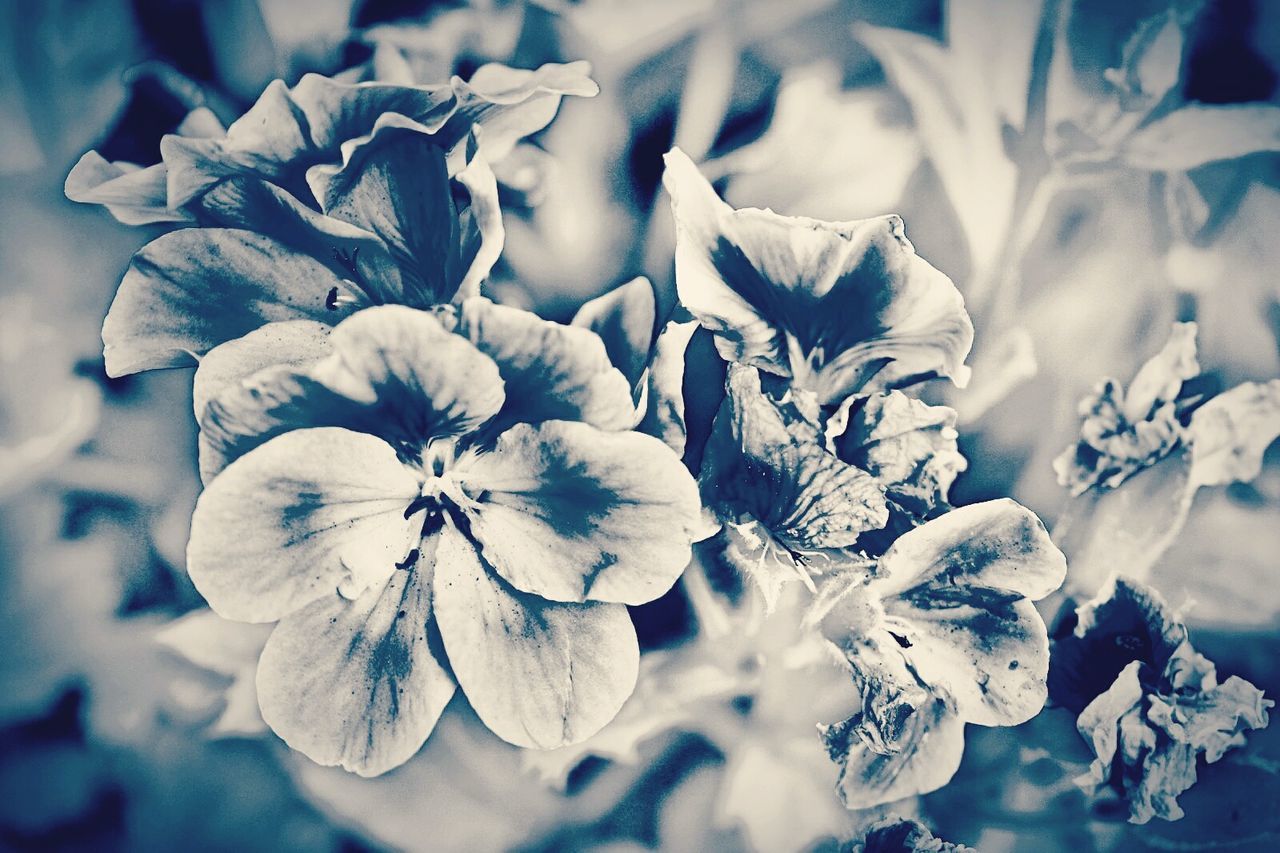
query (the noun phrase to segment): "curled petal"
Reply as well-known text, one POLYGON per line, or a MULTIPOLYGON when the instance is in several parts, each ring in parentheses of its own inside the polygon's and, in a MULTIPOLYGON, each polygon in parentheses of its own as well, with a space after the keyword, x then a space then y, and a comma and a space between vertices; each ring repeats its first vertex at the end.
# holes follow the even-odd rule
POLYGON ((441 653, 436 625, 430 609, 430 567, 419 562, 419 567, 395 572, 351 601, 334 592, 283 618, 263 649, 257 676, 259 702, 265 722, 290 746, 322 765, 339 765, 362 776, 377 776, 409 760, 425 742, 455 690, 454 680, 436 656, 441 653))
POLYGON ((1059 588, 1066 574, 1066 559, 1050 539, 1041 521, 1033 512, 1006 498, 955 509, 900 537, 880 561, 881 576, 872 581, 873 589, 884 598, 895 594, 919 602, 938 595, 945 605, 964 598, 968 590, 987 590, 1037 600, 1059 588))
POLYGON ((754 368, 731 366, 727 382, 728 394, 709 439, 702 467, 701 485, 705 501, 714 509, 731 520, 756 519, 784 545, 795 550, 848 547, 854 544, 861 532, 882 527, 888 517, 882 489, 868 473, 840 460, 825 448, 820 430, 791 402, 775 402, 761 390, 761 376, 754 368))
POLYGON ((881 389, 942 375, 964 385, 968 372, 963 363, 972 343, 973 329, 958 291, 949 279, 916 255, 897 216, 837 223, 780 216, 764 209, 735 210, 724 204, 686 156, 677 149, 667 154, 664 182, 673 199, 677 229, 677 285, 682 302, 713 333, 723 357, 784 376, 817 393, 823 404, 838 404, 856 391, 881 389))
POLYGON ((562 604, 519 592, 486 567, 469 541, 449 524, 439 533, 434 584, 434 606, 449 659, 458 682, 481 720, 498 736, 518 746, 550 749, 585 740, 611 721, 635 687, 639 662, 638 642, 625 606, 604 603, 562 604))
POLYGON ((912 714, 898 750, 885 753, 874 751, 855 734, 856 716, 838 724, 819 728, 833 761, 842 768, 836 789, 846 806, 852 809, 866 808, 936 790, 949 782, 959 767, 964 747, 964 722, 948 709, 942 700, 934 700, 912 714))
POLYGON ((503 425, 558 420, 582 421, 604 430, 628 429, 635 417, 630 388, 624 376, 612 365, 601 339, 589 330, 546 321, 529 312, 495 304, 484 298, 468 299, 462 307, 458 332, 496 363, 506 386, 507 399, 499 418, 503 425))
POLYGON ((67 176, 64 189, 67 198, 79 203, 104 205, 118 221, 128 225, 143 225, 168 222, 179 222, 186 219, 186 215, 170 210, 167 203, 165 165, 159 164, 143 168, 133 164, 107 161, 94 150, 83 155, 67 176))
POLYGON ((956 412, 944 406, 930 406, 899 391, 868 396, 851 410, 845 432, 834 442, 840 458, 868 472, 882 484, 891 498, 918 516, 925 516, 946 504, 950 487, 956 476, 967 467, 967 462, 957 449, 956 412))
POLYGON ((678 454, 684 455, 688 437, 685 398, 686 377, 690 375, 686 356, 693 336, 699 326, 697 322, 672 320, 668 322, 658 335, 654 347, 653 358, 642 378, 641 403, 642 411, 636 429, 659 438, 678 454))
POLYGON ((463 339, 446 331, 432 314, 400 306, 380 306, 360 312, 333 329, 327 343, 332 354, 305 369, 271 366, 230 385, 209 403, 201 420, 201 472, 206 480, 228 463, 273 437, 293 429, 336 426, 376 435, 391 443, 405 459, 414 460, 432 439, 466 434, 491 417, 502 405, 503 390, 496 366, 463 339))
POLYGON ((653 288, 648 279, 641 275, 582 305, 573 318, 571 325, 589 329, 597 334, 603 341, 611 363, 620 370, 634 388, 640 380, 642 372, 648 363, 650 349, 654 342, 654 328, 656 320, 656 303, 653 288))
POLYGON ((184 229, 155 239, 136 254, 121 283, 103 326, 104 354, 108 375, 119 376, 143 370, 185 365, 218 344, 241 336, 269 322, 302 319, 334 323, 361 304, 364 296, 318 261, 291 251, 265 236, 235 229, 184 229), (348 297, 335 300, 334 293, 348 297))
POLYGON ((279 436, 229 465, 205 490, 194 511, 186 564, 193 583, 218 614, 237 621, 258 622, 274 621, 338 590, 351 595, 386 579, 411 548, 420 519, 405 519, 405 510, 419 492, 419 482, 397 458, 392 448, 380 439, 342 429, 330 428, 295 431, 279 436))
POLYGON ((653 600, 669 590, 688 562, 701 510, 695 484, 674 453, 657 439, 634 432, 609 433, 578 422, 550 421, 537 426, 519 425, 502 434, 492 452, 479 456, 457 475, 476 500, 463 508, 487 562, 517 589, 559 601, 592 600, 638 604, 653 600))
POLYGON ((599 92, 599 87, 590 77, 591 64, 582 60, 563 64, 547 63, 534 70, 512 68, 498 63, 485 64, 476 69, 467 82, 455 77, 451 84, 456 100, 455 111, 441 133, 447 138, 463 138, 472 126, 479 127, 480 151, 491 163, 507 156, 518 141, 546 127, 556 115, 564 96, 592 97, 599 92))

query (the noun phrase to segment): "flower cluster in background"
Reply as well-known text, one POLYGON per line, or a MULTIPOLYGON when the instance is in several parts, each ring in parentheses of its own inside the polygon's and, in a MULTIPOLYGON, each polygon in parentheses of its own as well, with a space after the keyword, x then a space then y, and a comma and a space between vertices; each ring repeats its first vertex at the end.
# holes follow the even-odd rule
POLYGON ((1071 2, 766 3, 761 0, 411 3, 245 1, 221 8, 100 0, 82 17, 49 8, 7 60, 25 71, 0 89, 10 131, 1 170, 42 215, 5 200, 14 289, 0 324, 0 483, 10 642, 0 775, 47 774, 0 822, 16 845, 165 846, 188 840, 248 847, 456 849, 1127 849, 1141 839, 1193 849, 1274 842, 1278 760, 1268 727, 1280 602, 1273 589, 1280 493, 1271 444, 1280 432, 1280 367, 1270 229, 1280 224, 1280 112, 1266 4, 1195 2, 1107 11, 1071 2))

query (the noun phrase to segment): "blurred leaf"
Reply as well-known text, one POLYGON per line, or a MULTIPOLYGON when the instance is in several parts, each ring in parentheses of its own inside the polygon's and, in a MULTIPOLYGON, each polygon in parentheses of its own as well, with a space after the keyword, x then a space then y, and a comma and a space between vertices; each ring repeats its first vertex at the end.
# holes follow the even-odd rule
POLYGON ((1263 104, 1210 105, 1192 104, 1180 108, 1137 129, 1122 145, 1118 156, 1127 165, 1155 171, 1183 171, 1216 161, 1234 159, 1255 153, 1280 151, 1280 107, 1263 104))

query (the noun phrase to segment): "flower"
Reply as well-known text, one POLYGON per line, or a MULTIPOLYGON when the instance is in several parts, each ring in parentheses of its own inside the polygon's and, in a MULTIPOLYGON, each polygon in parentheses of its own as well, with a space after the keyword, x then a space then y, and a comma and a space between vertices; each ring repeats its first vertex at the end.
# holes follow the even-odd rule
POLYGON ((892 817, 876 823, 868 828, 861 841, 850 848, 851 853, 974 853, 973 848, 945 841, 934 836, 925 826, 914 820, 892 817))
POLYGON ((963 750, 965 722, 988 726, 1014 726, 1038 714, 1045 701, 1049 651, 1046 628, 1032 603, 1060 587, 1067 563, 1033 513, 1010 500, 1002 499, 955 509, 901 536, 869 572, 859 567, 835 574, 822 586, 809 618, 838 648, 861 695, 861 709, 841 723, 820 727, 832 758, 842 769, 838 789, 849 808, 864 808, 942 787, 956 772, 963 750))
POLYGON ((1080 402, 1081 436, 1077 443, 1063 452, 1053 463, 1060 484, 1070 488, 1072 495, 1079 495, 1091 487, 1114 488, 1130 476, 1171 453, 1183 441, 1189 404, 1196 402, 1183 393, 1185 384, 1200 373, 1195 344, 1196 325, 1192 323, 1175 323, 1169 340, 1161 351, 1142 366, 1126 391, 1116 379, 1106 378, 1080 402))
POLYGON ((349 84, 310 74, 291 90, 278 81, 269 86, 252 108, 220 137, 168 136, 161 142, 164 162, 140 171, 109 163, 90 151, 67 178, 67 194, 75 200, 105 204, 127 222, 182 221, 202 227, 177 230, 147 244, 134 258, 104 324, 104 354, 110 375, 190 363, 192 357, 270 321, 304 318, 331 324, 364 306, 389 303, 425 307, 475 295, 500 253, 503 235, 495 180, 487 162, 506 155, 518 139, 547 125, 565 94, 594 94, 584 63, 545 66, 533 72, 484 65, 468 84, 456 78, 446 86, 349 84))
POLYGON ((822 406, 837 406, 855 393, 887 390, 941 375, 963 385, 969 373, 963 362, 971 346, 974 332, 959 292, 948 278, 915 254, 897 215, 837 223, 787 217, 752 208, 734 210, 722 201, 684 153, 675 148, 666 155, 665 186, 672 197, 676 228, 676 281, 681 302, 714 336, 722 357, 790 380, 792 385, 813 392, 822 406))
POLYGON ((1087 698, 1077 720, 1077 728, 1097 757, 1077 783, 1094 792, 1112 791, 1128 801, 1130 823, 1146 823, 1153 817, 1176 821, 1183 815, 1176 798, 1195 783, 1198 756, 1213 764, 1231 749, 1244 744, 1246 730, 1265 728, 1272 704, 1257 687, 1234 675, 1219 683, 1214 665, 1190 646, 1186 628, 1155 591, 1135 581, 1114 576, 1098 597, 1077 609, 1074 631, 1056 643, 1053 697, 1074 710, 1087 698), (1105 672, 1115 677, 1109 684, 1099 676, 1105 672))
MULTIPOLYGON (((687 562, 699 507, 695 484, 675 455, 657 439, 625 430, 633 411, 625 381, 613 371, 596 336, 474 298, 452 314, 385 305, 356 313, 327 334, 328 353, 304 369, 276 365, 203 391, 225 467, 213 476, 195 508, 187 564, 195 585, 219 615, 240 622, 278 622, 258 666, 257 687, 263 718, 278 735, 316 761, 375 776, 407 760, 422 745, 458 685, 487 727, 520 747, 551 748, 589 737, 613 716, 634 687, 638 662, 635 634, 624 605, 649 601, 668 590, 687 562)), ((238 344, 275 332, 268 326, 238 344)))

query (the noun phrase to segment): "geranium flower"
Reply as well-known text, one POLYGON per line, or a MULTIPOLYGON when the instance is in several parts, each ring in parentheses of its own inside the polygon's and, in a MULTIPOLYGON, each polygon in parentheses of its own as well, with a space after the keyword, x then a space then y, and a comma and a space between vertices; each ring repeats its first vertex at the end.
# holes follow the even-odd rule
POLYGON ((681 302, 713 333, 722 357, 790 380, 792 385, 813 392, 823 406, 836 406, 855 393, 885 390, 941 375, 963 385, 969 372, 963 363, 973 340, 973 329, 958 290, 947 277, 915 254, 897 215, 838 223, 787 217, 752 208, 734 210, 722 201, 685 154, 676 148, 667 154, 664 184, 671 195, 677 228, 676 279, 681 302))
POLYGON ((1113 792, 1128 801, 1130 822, 1142 824, 1154 817, 1175 821, 1183 815, 1176 798, 1196 782, 1196 762, 1200 756, 1212 764, 1233 748, 1244 744, 1246 730, 1265 728, 1273 702, 1263 698, 1262 691, 1235 675, 1219 683, 1214 665, 1191 647, 1185 626, 1154 591, 1135 581, 1114 576, 1098 597, 1077 609, 1074 631, 1054 644, 1053 698, 1079 713, 1077 727, 1097 758, 1077 781, 1085 790, 1113 792))
POLYGON ((1017 725, 1036 715, 1045 702, 1049 651, 1046 628, 1032 603, 1061 586, 1067 563, 1034 513, 1007 499, 957 508, 900 537, 869 572, 856 567, 831 577, 823 586, 809 618, 838 646, 861 693, 861 710, 838 724, 821 727, 831 756, 842 768, 838 790, 850 808, 861 808, 940 788, 954 775, 963 752, 965 722, 989 726, 1017 725))
POLYGON ((1116 379, 1106 378, 1080 402, 1081 436, 1077 443, 1063 452, 1053 463, 1060 484, 1069 488, 1073 495, 1079 495, 1091 487, 1114 488, 1134 473, 1157 462, 1179 446, 1184 437, 1189 405, 1195 401, 1183 393, 1185 383, 1200 374, 1195 345, 1196 324, 1176 323, 1164 348, 1141 367, 1126 391, 1116 379))
POLYGON ((600 428, 616 417, 624 429, 633 411, 625 382, 609 366, 596 370, 603 347, 594 336, 477 299, 463 304, 453 333, 433 313, 389 305, 358 312, 327 335, 331 353, 305 370, 276 367, 225 384, 208 405, 218 425, 236 424, 246 440, 257 422, 266 441, 226 445, 229 464, 209 483, 194 512, 188 555, 190 577, 218 614, 242 622, 278 622, 258 664, 257 685, 262 716, 277 734, 316 761, 375 776, 407 760, 425 741, 457 684, 490 730, 517 746, 548 748, 584 739, 613 717, 634 686, 639 652, 625 605, 646 602, 666 592, 687 563, 699 508, 695 484, 674 453, 653 437, 600 428))
POLYGON ((162 142, 163 163, 141 171, 112 166, 90 152, 69 176, 67 190, 72 199, 105 204, 130 222, 185 220, 204 227, 179 230, 152 241, 135 256, 104 324, 104 354, 110 375, 190 363, 192 357, 272 320, 309 319, 332 324, 363 306, 390 303, 424 307, 474 295, 500 254, 503 234, 495 184, 487 159, 504 156, 518 139, 548 124, 565 93, 589 95, 596 91, 582 63, 524 71, 485 65, 468 84, 456 79, 448 86, 347 84, 310 74, 291 90, 278 81, 220 138, 168 135, 162 142))

